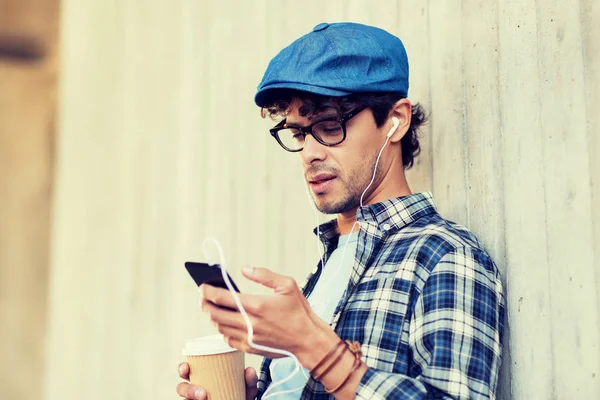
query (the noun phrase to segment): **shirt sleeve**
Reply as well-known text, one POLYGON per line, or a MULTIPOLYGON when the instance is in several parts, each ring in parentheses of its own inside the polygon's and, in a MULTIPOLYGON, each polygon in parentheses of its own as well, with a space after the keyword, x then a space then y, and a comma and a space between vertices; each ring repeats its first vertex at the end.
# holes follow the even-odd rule
POLYGON ((356 399, 496 399, 495 395, 501 358, 504 310, 503 288, 498 272, 492 260, 483 250, 464 247, 456 249, 442 257, 426 279, 411 316, 409 342, 411 363, 408 375, 391 373, 369 368, 363 377, 356 391, 356 399))

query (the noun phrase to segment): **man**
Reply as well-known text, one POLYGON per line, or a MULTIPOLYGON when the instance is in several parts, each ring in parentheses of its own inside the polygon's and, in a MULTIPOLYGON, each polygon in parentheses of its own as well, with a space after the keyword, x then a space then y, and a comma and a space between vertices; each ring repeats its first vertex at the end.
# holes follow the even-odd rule
MULTIPOLYGON (((306 181, 317 209, 338 217, 316 229, 325 247, 325 256, 301 292, 293 280, 265 269, 243 269, 244 277, 273 289, 269 296, 240 295, 241 300, 253 324, 253 343, 291 352, 310 375, 309 379, 298 373, 289 378, 294 369, 293 360, 274 353, 257 350, 249 345, 246 326, 236 307, 230 292, 203 284, 202 308, 233 348, 265 356, 258 384, 255 370, 246 369, 247 398, 261 398, 270 385, 279 399, 342 399, 472 399, 495 398, 502 347, 504 305, 502 284, 497 268, 476 237, 467 230, 439 216, 430 193, 412 194, 403 171, 411 167, 419 149, 417 131, 426 118, 421 107, 408 101, 408 59, 400 39, 378 28, 353 23, 321 24, 283 50, 270 62, 254 100, 271 117, 282 119, 270 132, 284 150, 299 153, 306 181)), ((177 389, 182 397, 203 399, 204 390, 182 382, 177 389)), ((180 366, 180 375, 186 379, 190 368, 185 363, 180 366)))

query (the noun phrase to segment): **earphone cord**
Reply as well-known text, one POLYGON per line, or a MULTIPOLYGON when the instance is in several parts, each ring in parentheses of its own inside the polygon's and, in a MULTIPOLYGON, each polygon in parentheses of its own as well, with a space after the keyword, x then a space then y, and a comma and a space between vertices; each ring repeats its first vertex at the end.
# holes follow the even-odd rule
MULTIPOLYGON (((203 254, 208 261, 208 254, 206 246, 208 242, 213 242, 218 249, 222 276, 229 291, 230 291, 247 327, 248 340, 248 345, 253 348, 259 350, 283 355, 289 357, 294 361, 295 365, 294 371, 286 378, 274 384, 270 385, 263 395, 262 399, 266 400, 276 395, 291 393, 303 390, 304 386, 294 389, 286 390, 273 393, 268 393, 275 388, 289 381, 301 370, 306 380, 310 379, 293 353, 283 350, 257 344, 253 342, 253 326, 246 311, 243 306, 229 278, 226 268, 226 263, 223 250, 219 242, 216 238, 206 238, 203 243, 203 254)), ((374 182, 380 158, 388 142, 391 135, 387 134, 386 140, 379 153, 375 164, 372 179, 363 192, 360 199, 360 206, 363 207, 363 198, 367 191, 374 182)), ((350 240, 345 243, 341 261, 335 272, 325 284, 328 284, 342 266, 348 244, 350 240)), ((351 234, 358 222, 356 220, 350 231, 351 234)), ((323 259, 321 255, 321 266, 324 267, 323 259)), ((318 224, 317 226, 317 234, 320 234, 318 224)), ((318 242, 316 247, 320 250, 318 242)), ((318 221, 318 213, 317 215, 317 223, 318 221)))
POLYGON ((317 226, 316 224, 317 234, 317 242, 316 240, 317 247, 317 251, 320 258, 321 263, 321 267, 324 267, 324 258, 323 260, 324 247, 322 250, 321 246, 322 244, 320 240, 321 234, 320 229, 319 212, 314 203, 309 191, 308 187, 304 184, 305 192, 311 205, 311 208, 316 218, 317 226))
POLYGON ((253 348, 259 350, 284 355, 292 358, 296 365, 294 371, 286 378, 270 386, 264 394, 262 398, 265 400, 278 394, 290 393, 298 391, 303 389, 303 387, 295 389, 268 394, 273 388, 281 385, 292 379, 300 369, 308 381, 308 377, 297 358, 293 353, 283 350, 257 344, 253 342, 253 326, 246 311, 241 302, 238 294, 233 287, 226 270, 226 263, 223 250, 219 242, 216 238, 206 238, 203 243, 203 252, 205 257, 208 261, 208 252, 206 246, 208 242, 212 242, 218 249, 222 275, 226 285, 231 293, 247 327, 248 340, 248 345, 253 348))
MULTIPOLYGON (((377 168, 383 151, 387 144, 389 140, 389 135, 379 153, 374 167, 374 171, 370 182, 365 189, 362 194, 360 198, 360 207, 363 207, 363 200, 364 196, 373 183, 376 177, 377 168)), ((343 264, 346 252, 347 247, 351 240, 349 238, 345 243, 344 247, 341 260, 336 269, 336 270, 330 277, 323 285, 326 286, 336 275, 339 270, 343 264)), ((353 233, 355 227, 358 223, 358 221, 355 221, 350 230, 350 234, 353 233)))

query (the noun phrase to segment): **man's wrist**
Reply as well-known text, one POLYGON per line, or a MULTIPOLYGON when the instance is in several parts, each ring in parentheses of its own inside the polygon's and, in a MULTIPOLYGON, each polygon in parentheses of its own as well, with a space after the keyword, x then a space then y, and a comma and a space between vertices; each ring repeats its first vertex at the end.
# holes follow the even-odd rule
POLYGON ((327 353, 332 348, 341 340, 334 331, 330 328, 326 331, 318 327, 316 333, 305 339, 301 348, 295 353, 301 365, 310 371, 312 371, 327 353))

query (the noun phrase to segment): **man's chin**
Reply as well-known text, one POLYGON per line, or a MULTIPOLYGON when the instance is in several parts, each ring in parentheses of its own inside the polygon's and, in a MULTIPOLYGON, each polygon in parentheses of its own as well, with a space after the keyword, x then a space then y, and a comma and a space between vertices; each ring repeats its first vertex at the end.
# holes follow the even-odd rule
POLYGON ((324 214, 336 214, 335 208, 331 202, 326 199, 326 195, 314 195, 313 197, 315 206, 318 211, 324 214))
POLYGON ((321 213, 330 215, 343 213, 353 208, 349 205, 347 201, 331 201, 327 199, 325 195, 319 196, 317 195, 314 202, 317 209, 321 213))
POLYGON ((334 209, 329 207, 325 207, 317 206, 317 210, 323 214, 331 215, 338 214, 338 212, 334 209))

